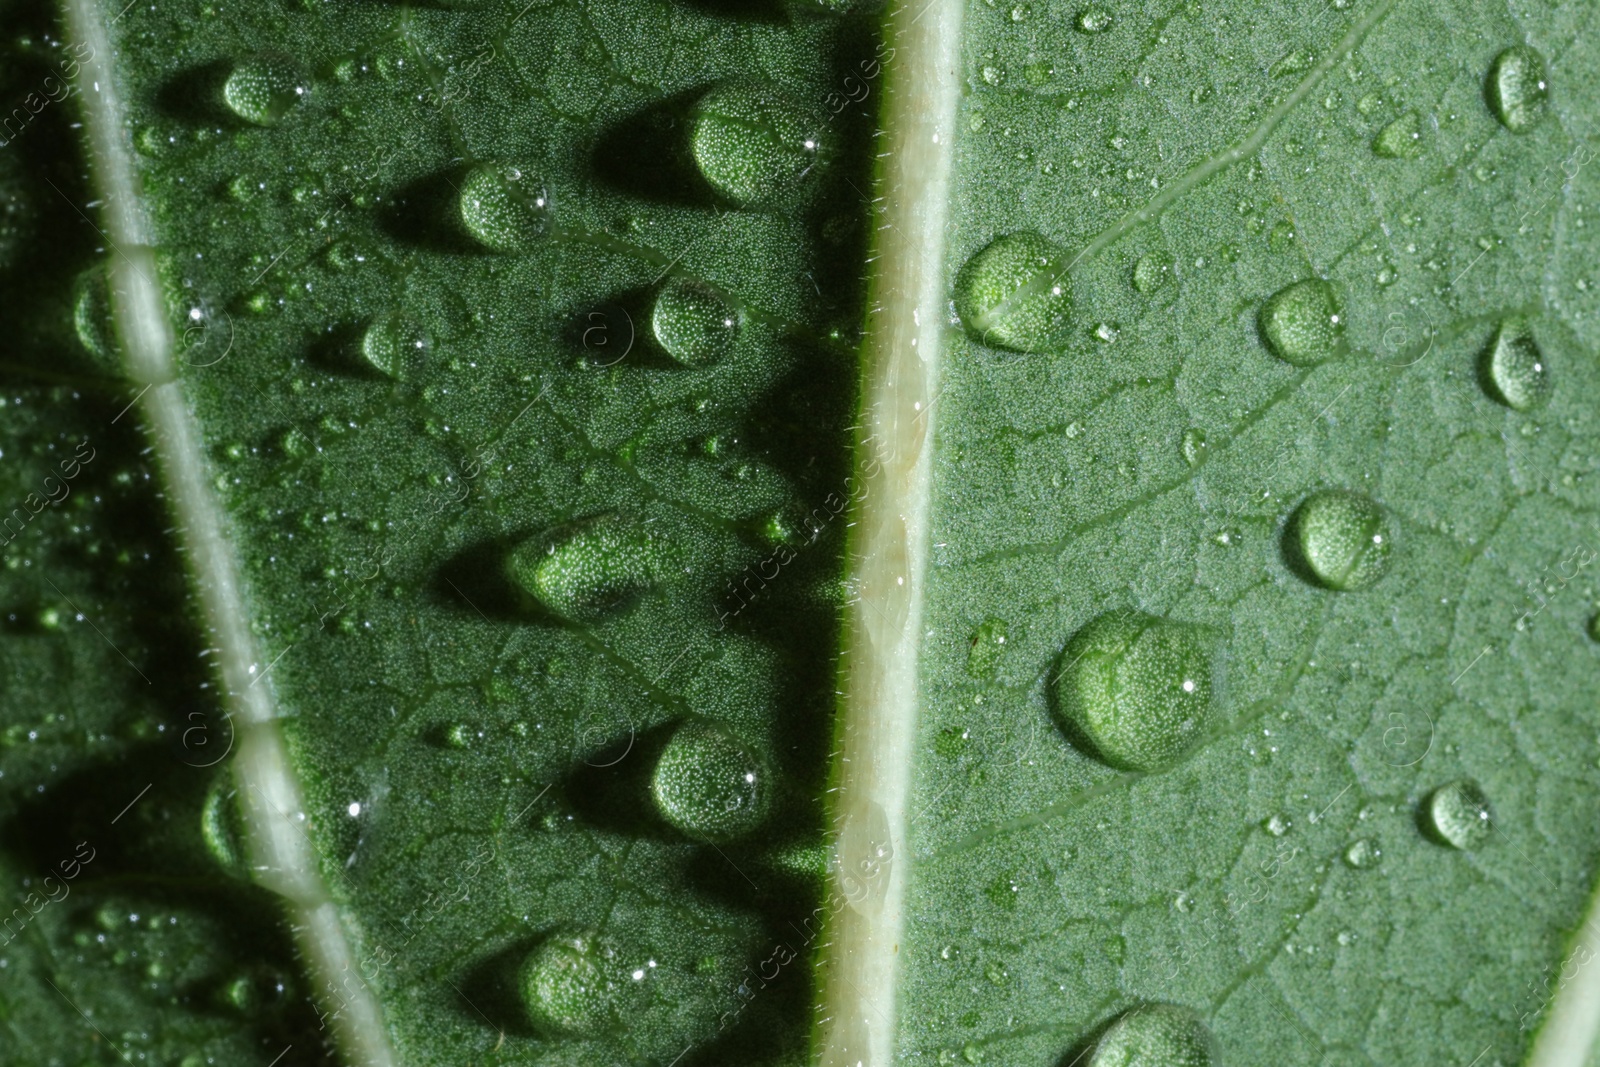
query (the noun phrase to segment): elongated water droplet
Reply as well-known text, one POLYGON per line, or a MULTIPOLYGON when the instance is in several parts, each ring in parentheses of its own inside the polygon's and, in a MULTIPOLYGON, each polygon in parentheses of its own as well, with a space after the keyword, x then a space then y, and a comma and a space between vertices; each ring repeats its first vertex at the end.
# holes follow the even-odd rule
POLYGON ((1182 439, 1182 451, 1186 462, 1192 467, 1199 465, 1207 453, 1207 439, 1204 431, 1198 428, 1190 428, 1184 432, 1182 439))
POLYGON ((554 614, 574 620, 590 620, 621 607, 648 588, 656 578, 658 548, 643 527, 616 515, 606 514, 566 525, 525 541, 508 556, 507 570, 514 583, 554 614))
POLYGON ((121 348, 117 341, 114 328, 109 276, 104 264, 99 264, 82 272, 76 280, 74 290, 74 326, 79 340, 94 359, 97 366, 108 373, 120 373, 121 348))
POLYGON ((1484 389, 1493 399, 1517 411, 1528 411, 1538 406, 1547 396, 1550 386, 1548 366, 1533 337, 1526 321, 1520 318, 1512 318, 1501 322, 1481 357, 1479 376, 1484 389))
POLYGON ((1064 269, 1066 261, 1057 247, 1037 233, 1023 232, 998 237, 966 262, 956 279, 954 298, 956 310, 970 337, 984 345, 1020 352, 1039 353, 1059 350, 1065 343, 1071 304, 1064 269))
POLYGON ((1489 801, 1477 783, 1469 779, 1463 779, 1438 787, 1425 802, 1426 826, 1439 842, 1461 850, 1473 850, 1484 844, 1492 833, 1492 813, 1489 801))
POLYGON ((1377 866, 1381 858, 1381 852, 1375 842, 1370 839, 1359 839, 1347 846, 1343 854, 1344 862, 1349 866, 1356 869, 1364 869, 1377 866))
POLYGON ((1154 771, 1174 765, 1201 736, 1211 714, 1211 659, 1200 628, 1129 610, 1115 610, 1095 618, 1074 635, 1063 651, 1054 690, 1057 715, 1069 736, 1103 761, 1120 769, 1154 771))
POLYGON ((1372 143, 1372 151, 1381 158, 1410 159, 1419 157, 1423 151, 1420 117, 1413 111, 1404 114, 1389 123, 1379 131, 1372 143))
POLYGON ((1391 523, 1385 510, 1365 496, 1345 490, 1326 490, 1311 495, 1297 508, 1286 528, 1290 557, 1306 578, 1326 588, 1345 592, 1371 586, 1386 571, 1393 544, 1391 523))
POLYGON ((392 312, 373 321, 363 335, 361 347, 364 358, 376 369, 387 376, 403 380, 414 378, 425 368, 431 344, 428 334, 418 321, 404 312, 392 312))
POLYGON ((1546 68, 1542 55, 1530 46, 1520 45, 1503 50, 1491 64, 1485 87, 1488 104, 1495 115, 1505 127, 1515 133, 1522 133, 1532 128, 1544 113, 1548 95, 1546 68))
POLYGON ((1147 1004, 1134 1008, 1122 1016, 1102 1034, 1087 1067, 1210 1067, 1218 1059, 1215 1045, 1208 1029, 1195 1013, 1188 1009, 1168 1004, 1147 1004))
POLYGON ((740 323, 738 310, 710 286, 691 280, 676 280, 667 284, 657 295, 651 314, 652 331, 662 349, 675 360, 690 367, 714 363, 727 352, 737 335, 740 323))
POLYGON ((979 626, 972 640, 966 663, 966 671, 971 677, 984 679, 992 678, 1005 652, 1008 632, 1008 627, 1004 620, 989 617, 979 626))
POLYGON ((264 57, 247 61, 236 66, 223 85, 223 98, 226 105, 239 118, 256 125, 267 126, 277 124, 309 89, 299 70, 292 62, 282 58, 264 57))
POLYGON ((242 820, 231 773, 219 775, 206 794, 201 809, 201 835, 206 848, 222 868, 231 874, 244 875, 247 867, 242 841, 242 820))
POLYGON ((545 232, 549 205, 540 184, 517 167, 506 165, 481 165, 471 170, 462 182, 459 198, 460 217, 468 233, 486 247, 497 251, 512 252, 526 249, 545 232))
POLYGON ((768 771, 754 751, 717 725, 693 720, 678 727, 662 752, 651 777, 651 794, 659 814, 671 825, 695 840, 718 842, 734 839, 753 831, 767 815, 771 790, 768 771))
POLYGON ((1263 304, 1259 317, 1259 325, 1262 338, 1273 355, 1295 366, 1311 366, 1331 356, 1339 343, 1343 328, 1341 312, 1332 284, 1314 278, 1292 284, 1277 292, 1263 304))
POLYGON ((818 161, 822 146, 820 132, 801 107, 772 86, 738 83, 713 88, 698 100, 691 115, 690 146, 695 163, 706 182, 718 193, 741 205, 769 204, 791 190, 818 161))
POLYGON ((614 1006, 617 989, 613 955, 593 933, 564 933, 545 941, 531 951, 520 969, 519 984, 525 1009, 531 1022, 542 1033, 554 1036, 585 1036, 605 1031, 616 1025, 614 1006))

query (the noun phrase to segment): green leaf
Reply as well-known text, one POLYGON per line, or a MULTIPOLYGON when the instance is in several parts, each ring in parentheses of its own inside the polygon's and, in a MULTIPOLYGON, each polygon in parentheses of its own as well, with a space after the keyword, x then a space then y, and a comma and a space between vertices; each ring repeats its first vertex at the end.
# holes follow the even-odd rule
POLYGON ((0 551, 0 873, 12 897, 0 955, 0 1043, 18 1063, 772 1063, 1594 1063, 1600 713, 1594 706, 1600 371, 1590 120, 1600 107, 1589 3, 1511 13, 1386 0, 1113 8, 941 1, 883 9, 794 0, 742 7, 697 0, 133 5, 6 3, 0 281, 13 331, 0 422, 0 486, 13 502, 0 551))

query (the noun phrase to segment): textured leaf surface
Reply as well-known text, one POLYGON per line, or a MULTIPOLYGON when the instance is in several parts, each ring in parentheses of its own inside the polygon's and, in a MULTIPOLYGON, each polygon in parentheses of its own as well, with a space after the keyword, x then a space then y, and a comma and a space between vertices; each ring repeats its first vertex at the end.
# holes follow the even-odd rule
MULTIPOLYGON (((48 8, 7 5, 4 93, 24 109, 0 148, 0 271, 13 338, 0 421, 0 485, 16 506, 2 553, 0 873, 19 913, 0 948, 0 1047, 22 1063, 337 1062, 327 1021, 353 989, 377 998, 398 1063, 804 1061, 830 973, 815 966, 845 904, 827 868, 840 604, 874 601, 846 550, 856 396, 870 257, 876 106, 902 60, 877 11, 701 3, 104 5, 185 391, 248 593, 248 628, 306 800, 301 827, 354 946, 351 971, 329 976, 296 955, 273 895, 241 868, 227 712, 184 557, 186 515, 169 513, 120 356, 105 268, 122 256, 84 162, 82 100, 51 99, 73 47, 48 8), (92 849, 65 897, 34 912, 25 899, 92 849)), ((906 895, 892 1027, 901 1058, 918 1062, 1069 1063, 1128 1008, 1170 1002, 1201 1022, 1221 1063, 1514 1063, 1526 1058, 1593 892, 1600 719, 1594 705, 1600 382, 1592 128, 1600 103, 1587 3, 1509 11, 1401 0, 1333 5, 971 5, 966 11, 949 228, 949 318, 934 411, 931 543, 907 839, 892 868, 906 895), (1058 686, 1086 623, 1124 608, 1178 625, 1205 653, 1149 657, 1115 689, 1203 659, 1210 713, 1143 770, 1113 770, 1069 724, 1058 686), (1437 789, 1466 779, 1487 795, 1493 828, 1458 850, 1428 817, 1437 789), (968 294, 981 251, 1014 234, 1027 254, 968 294), (1313 515, 1300 505, 1325 490, 1373 504, 1313 515)))

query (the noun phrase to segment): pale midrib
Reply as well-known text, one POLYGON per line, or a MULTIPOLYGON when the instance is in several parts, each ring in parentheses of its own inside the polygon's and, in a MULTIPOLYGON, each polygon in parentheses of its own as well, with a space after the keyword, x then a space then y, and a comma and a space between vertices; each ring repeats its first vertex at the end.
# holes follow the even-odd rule
POLYGON ((960 93, 960 39, 964 0, 915 0, 888 15, 884 37, 884 89, 873 217, 874 239, 863 363, 863 435, 849 492, 856 499, 848 560, 856 594, 846 614, 832 814, 837 829, 835 906, 830 908, 821 974, 820 1060, 829 1067, 890 1064, 895 1058, 897 968, 909 850, 905 835, 916 717, 919 703, 918 665, 931 491, 930 440, 933 392, 945 322, 945 248, 954 128, 960 93))
POLYGON ((114 323, 129 378, 140 388, 139 399, 165 479, 167 496, 202 607, 235 735, 232 767, 245 816, 245 848, 255 880, 285 897, 288 919, 314 991, 337 990, 338 1010, 326 1020, 345 1060, 352 1064, 391 1067, 397 1063, 372 990, 360 980, 344 925, 318 870, 315 852, 307 836, 301 790, 277 724, 278 708, 255 642, 223 513, 213 493, 198 428, 177 380, 174 339, 158 277, 151 230, 141 205, 124 114, 112 75, 110 34, 96 0, 65 0, 69 35, 87 56, 81 60, 82 107, 94 185, 104 219, 114 323))
POLYGON ((1572 948, 1564 959, 1556 977, 1558 982, 1527 1061, 1527 1067, 1586 1067, 1600 1035, 1600 884, 1596 885, 1584 923, 1575 934, 1572 948))

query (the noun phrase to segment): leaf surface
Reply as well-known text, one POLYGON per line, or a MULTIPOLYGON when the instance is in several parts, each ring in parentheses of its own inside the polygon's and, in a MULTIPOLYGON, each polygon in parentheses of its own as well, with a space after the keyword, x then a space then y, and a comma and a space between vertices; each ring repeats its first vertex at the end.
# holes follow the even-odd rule
POLYGON ((7 100, 45 94, 0 147, 0 268, 14 326, 0 475, 16 503, 0 576, 7 616, 0 867, 21 911, 1 949, 0 1019, 19 1062, 713 1063, 722 1060, 1072 1063, 1172 1004, 1194 1013, 1223 1063, 1586 1063, 1597 994, 1585 985, 1600 779, 1594 710, 1597 394, 1591 121, 1600 110, 1586 4, 1511 12, 1382 0, 1326 5, 953 5, 888 11, 710 3, 95 5, 7 5, 7 100), (1169 746, 1158 717, 1114 736, 1082 708, 1135 717, 1183 679, 1201 712, 1169 746), (1453 848, 1440 786, 1479 785, 1493 815, 1453 848), (83 842, 95 853, 56 903, 30 908, 83 842), (73 58, 106 76, 55 101, 73 58), (915 94, 944 84, 951 112, 915 94))

